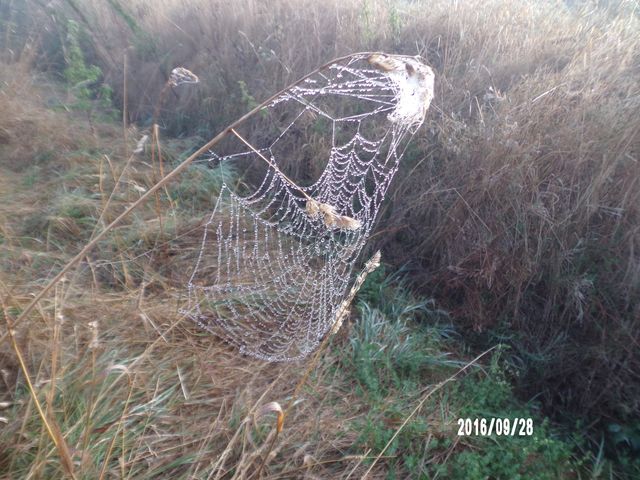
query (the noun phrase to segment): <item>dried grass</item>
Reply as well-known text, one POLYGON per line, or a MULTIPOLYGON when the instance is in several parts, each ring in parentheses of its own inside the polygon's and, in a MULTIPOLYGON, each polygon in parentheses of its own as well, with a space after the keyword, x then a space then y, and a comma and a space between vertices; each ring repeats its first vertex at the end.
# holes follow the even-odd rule
MULTIPOLYGON (((290 365, 272 365, 239 356, 238 352, 198 329, 177 313, 176 301, 186 280, 185 261, 201 243, 201 217, 186 218, 171 227, 159 219, 156 205, 150 205, 102 239, 98 251, 83 258, 81 269, 72 270, 58 282, 54 296, 44 295, 16 331, 13 354, 4 341, 0 346, 4 387, 0 392, 0 400, 10 406, 0 438, 0 470, 12 477, 60 478, 76 474, 93 478, 127 477, 138 478, 223 478, 233 469, 237 478, 251 478, 260 464, 265 464, 263 478, 279 478, 284 471, 335 477, 352 468, 360 458, 341 454, 350 447, 350 440, 308 441, 310 428, 323 432, 339 432, 345 412, 354 406, 342 402, 348 386, 330 371, 338 358, 330 356, 314 368, 314 377, 303 392, 298 376, 290 375, 290 365), (16 352, 20 352, 33 385, 31 399, 19 402, 24 377, 17 373, 16 352), (274 427, 252 419, 268 410, 279 414, 274 427), (297 397, 284 425, 284 414, 274 399, 284 402, 297 397), (273 449, 267 447, 277 431, 282 433, 273 449)), ((71 259, 80 243, 89 239, 91 231, 81 230, 83 241, 73 229, 58 230, 55 244, 41 241, 46 232, 33 230, 33 241, 26 241, 18 235, 24 215, 38 215, 42 204, 54 204, 59 196, 88 187, 79 203, 94 195, 98 200, 92 213, 97 224, 109 221, 143 194, 135 186, 148 190, 157 174, 150 165, 125 159, 115 153, 108 160, 89 163, 86 169, 65 179, 65 189, 41 176, 32 179, 39 194, 35 195, 23 184, 26 172, 12 172, 11 189, 0 191, 0 221, 4 229, 0 252, 8 261, 2 264, 3 278, 4 320, 16 317, 32 299, 28 292, 42 291, 42 284, 71 259), (47 272, 36 262, 39 257, 54 262, 47 272)), ((73 150, 52 159, 48 168, 66 171, 83 157, 73 150)), ((74 122, 75 113, 52 114, 53 123, 74 122)), ((172 199, 160 199, 164 217, 172 215, 172 199)), ((32 103, 30 114, 36 116, 47 110, 41 102, 32 103)), ((96 149, 103 150, 111 139, 96 137, 96 149)), ((128 133, 133 146, 138 136, 128 133)), ((60 221, 71 221, 61 213, 60 221)), ((136 159, 146 159, 142 151, 136 159)), ((2 325, 0 335, 8 333, 2 325)))
MULTIPOLYGON (((328 59, 351 51, 380 50, 423 55, 437 72, 434 105, 391 190, 377 244, 396 265, 413 262, 416 283, 451 311, 457 323, 478 331, 507 327, 518 355, 535 373, 522 378, 522 394, 528 397, 541 392, 546 405, 609 421, 633 419, 640 407, 637 381, 640 279, 640 168, 638 16, 625 10, 572 9, 546 2, 436 1, 425 8, 382 1, 325 3, 305 0, 217 2, 193 1, 188 9, 172 0, 160 0, 152 7, 139 0, 126 9, 134 23, 114 11, 112 2, 81 2, 73 11, 56 3, 58 16, 79 16, 91 34, 94 53, 88 60, 101 66, 119 101, 126 95, 130 122, 149 119, 174 65, 186 65, 202 82, 197 90, 175 88, 157 117, 165 132, 216 130, 252 106, 237 81, 246 81, 244 90, 260 100, 328 59), (129 58, 128 93, 123 94, 121 50, 136 44, 129 58)), ((169 228, 152 208, 101 244, 104 258, 87 257, 80 286, 69 289, 63 306, 44 298, 15 337, 29 364, 40 397, 51 396, 50 381, 63 393, 50 408, 83 472, 144 478, 215 475, 212 460, 229 450, 223 467, 248 472, 269 434, 241 420, 248 417, 262 392, 272 392, 265 400, 286 399, 296 388, 288 366, 268 366, 244 358, 179 321, 167 299, 182 279, 181 257, 197 245, 197 219, 188 219, 169 228), (90 444, 112 449, 106 462, 90 455, 90 444), (63 310, 66 320, 54 343, 55 309, 63 310), (50 368, 53 350, 58 358, 57 376, 50 368), (172 232, 181 238, 173 244, 166 239, 172 232), (237 433, 239 442, 229 448, 229 440, 237 433), (92 391, 86 404, 78 398, 92 391)), ((98 192, 91 215, 103 207, 122 170, 125 174, 106 221, 141 195, 134 187, 148 189, 159 174, 141 160, 125 170, 117 130, 99 125, 93 132, 71 115, 53 114, 43 103, 65 104, 58 91, 33 89, 26 68, 2 68, 0 136, 2 269, 12 298, 8 309, 24 306, 46 278, 66 262, 85 229, 69 216, 48 216, 54 222, 49 240, 23 229, 23 222, 45 210, 62 184, 58 174, 84 165, 90 168, 62 181, 64 188, 98 192), (42 159, 35 189, 20 188, 34 162, 24 159, 42 159), (98 145, 104 155, 96 159, 77 152, 98 145)), ((345 454, 357 434, 343 430, 340 415, 362 415, 364 407, 341 379, 331 375, 331 353, 317 369, 314 382, 284 428, 277 455, 281 460, 267 475, 335 477, 363 473, 362 460, 345 454)), ((25 438, 20 455, 7 460, 0 452, 0 466, 35 476, 61 473, 42 427, 34 421, 32 402, 3 412, 5 438, 25 438), (24 468, 18 463, 35 451, 36 460, 24 468)), ((11 398, 19 382, 14 354, 1 344, 3 398, 11 398)), ((42 30, 42 68, 61 69, 48 47, 61 31, 59 18, 42 30)), ((308 215, 356 226, 326 207, 307 202, 308 215)), ((326 147, 319 133, 309 141, 318 152, 326 147)))

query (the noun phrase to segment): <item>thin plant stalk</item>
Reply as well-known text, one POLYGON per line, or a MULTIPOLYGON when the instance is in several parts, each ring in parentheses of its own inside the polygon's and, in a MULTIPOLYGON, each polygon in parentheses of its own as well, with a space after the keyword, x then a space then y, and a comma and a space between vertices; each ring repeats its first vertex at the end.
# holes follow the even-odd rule
POLYGON ((315 353, 313 359, 309 362, 305 371, 295 388, 293 393, 283 413, 282 419, 278 420, 276 432, 271 441, 271 443, 264 456, 256 475, 259 480, 267 459, 274 446, 283 426, 283 423, 292 408, 299 393, 302 388, 306 383, 310 374, 317 365, 330 340, 339 330, 357 293, 360 289, 369 274, 379 267, 381 256, 380 251, 377 251, 366 263, 363 269, 357 277, 348 295, 338 308, 332 329, 328 333, 315 353))
POLYGON ((31 381, 31 376, 23 356, 14 335, 14 324, 11 320, 6 304, 2 302, 3 313, 7 326, 7 334, 10 339, 12 347, 15 353, 30 394, 35 406, 47 432, 59 454, 63 468, 66 473, 72 480, 76 480, 73 467, 73 461, 69 449, 55 420, 48 418, 37 396, 35 388, 31 381))

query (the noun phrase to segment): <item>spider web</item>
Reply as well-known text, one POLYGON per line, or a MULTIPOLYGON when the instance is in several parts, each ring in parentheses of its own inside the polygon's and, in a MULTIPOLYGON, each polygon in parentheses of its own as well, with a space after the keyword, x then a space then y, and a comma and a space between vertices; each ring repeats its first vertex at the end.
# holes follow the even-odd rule
POLYGON ((375 54, 354 56, 320 70, 280 95, 254 117, 254 124, 232 131, 208 158, 213 169, 231 163, 238 171, 247 172, 241 181, 224 183, 203 228, 202 240, 187 287, 187 303, 181 311, 206 330, 237 346, 242 353, 270 361, 294 360, 305 357, 314 350, 334 324, 351 280, 354 265, 374 226, 377 214, 409 140, 422 123, 433 94, 433 72, 416 58, 375 54), (315 171, 322 157, 326 157, 321 171, 315 171))

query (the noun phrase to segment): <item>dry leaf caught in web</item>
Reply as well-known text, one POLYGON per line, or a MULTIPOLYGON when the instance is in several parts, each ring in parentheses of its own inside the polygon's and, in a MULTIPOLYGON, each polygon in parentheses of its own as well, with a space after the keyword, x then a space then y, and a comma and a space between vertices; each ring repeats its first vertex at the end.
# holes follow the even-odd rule
POLYGON ((357 230, 361 227, 361 223, 356 219, 346 216, 338 216, 335 220, 335 225, 339 228, 347 230, 357 230))
POLYGON ((306 211, 310 218, 316 218, 320 213, 320 211, 319 202, 316 201, 311 198, 307 200, 306 207, 306 211))
POLYGON ((309 216, 314 219, 321 215, 324 224, 329 228, 338 228, 348 230, 358 230, 361 226, 361 222, 356 219, 346 216, 337 214, 336 209, 332 206, 328 204, 322 203, 312 199, 307 199, 306 211, 309 216))
POLYGON ((397 99, 395 109, 388 117, 391 122, 406 124, 413 132, 423 123, 426 113, 434 96, 434 73, 432 69, 421 61, 420 57, 389 55, 382 53, 376 53, 368 56, 368 62, 380 70, 385 72, 396 85, 398 90, 396 95, 397 99))

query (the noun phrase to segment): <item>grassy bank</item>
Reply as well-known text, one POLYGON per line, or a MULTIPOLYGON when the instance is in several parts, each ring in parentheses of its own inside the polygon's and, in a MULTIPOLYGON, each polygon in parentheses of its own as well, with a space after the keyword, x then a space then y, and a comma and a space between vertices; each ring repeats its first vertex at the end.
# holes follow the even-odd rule
MULTIPOLYGON (((639 235, 640 71, 638 14, 632 2, 608 2, 607 7, 584 2, 442 2, 348 1, 321 4, 304 0, 219 2, 153 2, 52 2, 0 1, 2 55, 7 65, 2 87, 0 235, 6 286, 7 308, 18 308, 90 238, 92 232, 159 179, 158 155, 149 148, 125 168, 130 153, 150 122, 171 68, 184 64, 201 78, 197 88, 179 88, 166 97, 159 112, 164 164, 167 168, 228 123, 283 86, 333 57, 354 51, 376 50, 423 55, 436 72, 436 96, 426 122, 407 154, 384 207, 372 247, 381 247, 391 270, 405 266, 412 288, 447 312, 456 331, 479 352, 498 343, 507 345, 489 382, 503 375, 522 402, 534 399, 546 414, 587 437, 592 451, 631 465, 638 454, 639 417, 638 348, 640 281, 639 235), (124 107, 125 129, 114 123, 124 107)), ((215 173, 196 167, 156 197, 155 201, 101 243, 100 251, 87 259, 64 300, 71 310, 103 306, 96 319, 112 309, 106 298, 129 299, 134 310, 125 308, 99 330, 118 346, 117 359, 81 350, 93 334, 89 327, 56 326, 57 296, 32 320, 46 326, 31 340, 29 329, 20 333, 34 373, 51 379, 51 353, 63 331, 75 349, 55 356, 81 359, 80 371, 61 367, 64 389, 83 389, 70 380, 97 373, 141 359, 139 375, 153 380, 175 407, 182 392, 168 390, 170 373, 145 374, 158 332, 182 330, 166 319, 145 313, 146 295, 157 295, 149 310, 157 308, 183 284, 181 262, 198 241, 194 231, 221 181, 215 173), (127 345, 121 328, 126 319, 134 325, 146 324, 152 337, 133 335, 135 347, 127 345)), ((360 346, 358 338, 403 338, 410 334, 383 321, 403 316, 397 311, 380 315, 380 300, 368 299, 357 316, 362 319, 322 368, 349 386, 359 385, 360 412, 369 411, 351 431, 371 432, 358 438, 359 452, 380 449, 418 400, 419 383, 435 384, 452 369, 428 343, 443 333, 423 333, 418 323, 432 324, 421 312, 409 322, 419 340, 407 347, 410 352, 430 351, 442 371, 431 377, 419 352, 395 366, 375 340, 360 346), (399 413, 385 417, 391 398, 403 398, 399 413)), ((474 449, 491 447, 450 437, 437 438, 436 450, 410 453, 433 476, 436 466, 472 471, 474 449)), ((251 365, 265 377, 259 384, 226 394, 225 409, 239 401, 238 422, 280 369, 251 365)), ((157 395, 149 383, 139 390, 129 386, 122 375, 111 410, 151 401, 157 395)), ((113 458, 130 466, 146 426, 130 424, 139 431, 113 458)), ((452 398, 471 394, 441 390, 453 418, 466 407, 452 398)), ((227 448, 197 432, 205 456, 215 456, 227 448)), ((341 446, 331 453, 300 453, 296 461, 355 454, 341 446)), ((93 416, 91 407, 76 417, 64 412, 64 430, 83 431, 74 421, 93 416)), ((12 418, 33 419, 33 409, 23 391, 11 394, 31 410, 17 410, 12 418)), ((43 468, 49 455, 34 451, 34 459, 10 468, 43 468)), ((412 460, 389 458, 380 463, 381 472, 392 471, 396 461, 409 472, 412 460)), ((77 411, 56 403, 45 382, 42 393, 55 412, 77 411)), ((36 424, 9 428, 6 443, 36 424)), ((13 355, 5 343, 2 357, 15 373, 13 355)), ((114 421, 109 434, 126 432, 125 420, 114 421)), ((416 426, 411 435, 424 439, 433 429, 416 426)), ((510 389, 501 408, 515 410, 510 389)), ((179 352, 194 332, 175 339, 179 352)), ((457 351, 454 358, 470 360, 472 353, 457 351)), ((249 461, 234 449, 235 462, 249 461)), ((22 383, 8 378, 9 391, 22 383)), ((471 388, 483 391, 478 377, 471 388)), ((313 388, 328 388, 321 378, 313 388)), ((604 464, 595 461, 594 476, 604 464)), ((41 430, 37 442, 47 445, 41 430)))
MULTIPOLYGON (((0 394, 0 478, 62 478, 72 472, 78 478, 251 478, 263 462, 263 478, 358 478, 368 472, 371 478, 475 478, 496 477, 559 478, 587 468, 533 408, 517 401, 504 377, 502 353, 490 352, 478 363, 459 347, 461 341, 445 312, 415 295, 406 282, 381 270, 370 277, 357 300, 357 308, 339 332, 299 393, 294 394, 306 362, 293 365, 271 364, 242 357, 237 351, 185 321, 177 314, 176 303, 184 284, 183 256, 188 256, 193 227, 201 221, 220 182, 212 173, 195 168, 101 243, 76 272, 70 274, 14 333, 15 343, 7 341, 0 348, 2 387, 0 394), (506 418, 533 417, 536 427, 533 437, 503 437, 491 441, 458 435, 457 418, 482 416, 506 418), (273 402, 294 404, 281 433, 273 444, 275 417, 261 408, 273 402)), ((7 141, 2 145, 0 214, 2 270, 3 324, 15 317, 38 289, 90 238, 92 229, 135 200, 157 175, 149 151, 126 158, 122 131, 114 122, 88 121, 84 111, 57 107, 69 100, 62 85, 44 83, 20 70, 2 76, 5 112, 12 112, 1 125, 7 141), (42 157, 38 162, 21 162, 22 158, 42 157)), ((129 151, 133 149, 137 132, 129 129, 129 151)))

